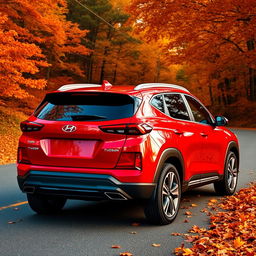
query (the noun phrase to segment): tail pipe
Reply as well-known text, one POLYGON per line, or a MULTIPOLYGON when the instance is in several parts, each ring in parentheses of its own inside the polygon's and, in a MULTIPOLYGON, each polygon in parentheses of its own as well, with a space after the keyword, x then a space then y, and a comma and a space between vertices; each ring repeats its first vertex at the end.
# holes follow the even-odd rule
POLYGON ((127 200, 129 199, 120 193, 118 192, 106 192, 104 193, 109 199, 114 200, 127 200))
POLYGON ((32 194, 35 192, 35 187, 31 186, 24 186, 23 189, 24 194, 25 193, 32 194))

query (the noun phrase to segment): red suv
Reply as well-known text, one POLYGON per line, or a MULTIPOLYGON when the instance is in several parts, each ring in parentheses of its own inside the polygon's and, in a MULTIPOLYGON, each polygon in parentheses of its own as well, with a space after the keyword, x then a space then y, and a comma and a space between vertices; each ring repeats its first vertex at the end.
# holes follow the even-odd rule
POLYGON ((178 212, 182 192, 190 188, 213 183, 217 193, 223 195, 230 195, 234 193, 237 184, 239 160, 239 152, 238 141, 235 135, 224 127, 227 123, 227 119, 220 116, 214 118, 198 99, 183 87, 177 85, 156 83, 139 85, 135 87, 112 86, 104 80, 103 85, 85 84, 66 85, 53 92, 47 94, 42 102, 29 119, 21 123, 22 136, 20 137, 18 151, 18 182, 21 190, 26 193, 30 207, 37 213, 52 213, 62 209, 67 199, 104 200, 108 199, 113 200, 146 199, 145 214, 149 220, 161 224, 167 224, 173 221, 178 212))

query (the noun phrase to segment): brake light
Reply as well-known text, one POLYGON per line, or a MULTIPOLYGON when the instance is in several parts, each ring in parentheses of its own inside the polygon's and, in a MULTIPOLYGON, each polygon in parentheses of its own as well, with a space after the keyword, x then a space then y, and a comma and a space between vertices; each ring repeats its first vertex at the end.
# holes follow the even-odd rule
POLYGON ((122 169, 134 169, 141 170, 142 168, 142 158, 141 153, 138 153, 124 152, 122 153, 121 154, 118 163, 116 167, 122 169))
POLYGON ((41 124, 34 122, 26 121, 24 121, 20 123, 20 125, 21 131, 26 132, 37 131, 41 130, 44 125, 42 124, 41 124))
POLYGON ((149 125, 144 123, 140 124, 128 124, 112 125, 102 126, 98 127, 104 132, 109 133, 119 134, 132 135, 143 135, 151 132, 153 128, 149 125))
POLYGON ((19 147, 18 150, 18 157, 17 162, 20 163, 30 164, 31 163, 28 156, 26 148, 22 147, 19 147))

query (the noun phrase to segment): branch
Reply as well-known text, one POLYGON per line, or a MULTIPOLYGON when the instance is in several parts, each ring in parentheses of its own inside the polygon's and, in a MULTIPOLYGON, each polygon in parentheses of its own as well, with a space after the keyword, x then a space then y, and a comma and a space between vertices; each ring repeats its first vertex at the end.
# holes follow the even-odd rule
POLYGON ((221 39, 234 45, 240 52, 244 53, 245 51, 236 43, 229 38, 226 38, 221 36, 215 32, 208 30, 201 30, 204 32, 220 36, 221 39))

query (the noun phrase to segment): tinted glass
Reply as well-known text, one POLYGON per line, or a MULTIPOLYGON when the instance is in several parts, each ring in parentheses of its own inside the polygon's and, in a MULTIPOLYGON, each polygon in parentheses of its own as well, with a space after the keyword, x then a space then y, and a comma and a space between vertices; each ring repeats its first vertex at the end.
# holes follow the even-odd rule
POLYGON ((157 95, 152 99, 151 103, 153 106, 159 110, 164 113, 164 108, 163 99, 162 95, 157 95))
POLYGON ((185 96, 187 100, 193 114, 195 121, 201 123, 207 124, 211 124, 212 122, 211 118, 209 114, 205 108, 197 101, 193 98, 188 96, 185 96))
POLYGON ((133 116, 140 102, 140 99, 126 95, 121 94, 103 93, 54 93, 46 96, 45 100, 39 107, 36 111, 34 115, 41 119, 47 120, 62 121, 99 121, 112 120, 126 118, 133 116))
POLYGON ((166 106, 169 112, 170 116, 177 119, 190 120, 189 115, 184 102, 180 94, 165 94, 164 97, 164 101, 165 99, 166 106))

